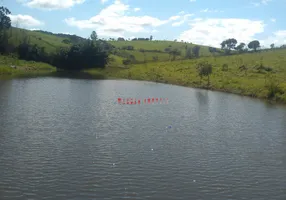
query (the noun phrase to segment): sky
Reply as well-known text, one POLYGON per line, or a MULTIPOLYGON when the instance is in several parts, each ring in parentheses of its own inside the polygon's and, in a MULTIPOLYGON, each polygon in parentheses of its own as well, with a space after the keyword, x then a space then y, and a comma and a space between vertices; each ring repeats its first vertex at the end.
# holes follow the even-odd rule
POLYGON ((176 40, 190 42, 197 44, 219 47, 221 42, 226 39, 231 38, 237 39, 238 43, 242 42, 247 43, 255 39, 259 40, 262 46, 267 47, 273 43, 278 46, 286 43, 286 14, 285 10, 286 6, 286 0, 2 0, 1 3, 11 11, 10 17, 14 26, 31 30, 43 30, 56 33, 62 33, 75 34, 84 37, 88 37, 94 29, 100 38, 104 39, 121 37, 128 38, 140 37, 149 38, 151 34, 154 40, 176 40))

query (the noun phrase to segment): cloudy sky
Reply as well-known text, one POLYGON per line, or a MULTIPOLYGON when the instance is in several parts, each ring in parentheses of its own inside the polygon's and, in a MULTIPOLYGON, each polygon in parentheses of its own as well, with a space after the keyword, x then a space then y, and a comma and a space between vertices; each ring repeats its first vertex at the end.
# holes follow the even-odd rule
POLYGON ((163 40, 172 40, 176 39, 204 45, 218 46, 225 39, 234 37, 240 42, 248 42, 254 39, 259 39, 264 46, 268 46, 272 43, 279 44, 286 44, 286 14, 285 10, 286 6, 286 0, 175 0, 64 0, 2 0, 2 4, 10 9, 12 23, 21 28, 32 29, 39 29, 57 33, 65 33, 76 34, 87 38, 94 29, 100 38, 121 37, 131 38, 134 37, 148 37, 152 34, 154 39, 163 40))

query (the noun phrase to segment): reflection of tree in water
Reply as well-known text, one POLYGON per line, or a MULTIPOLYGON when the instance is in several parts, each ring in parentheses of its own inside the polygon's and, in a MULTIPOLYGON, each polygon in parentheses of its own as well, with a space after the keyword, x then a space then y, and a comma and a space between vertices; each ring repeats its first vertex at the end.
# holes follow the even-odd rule
POLYGON ((11 115, 13 113, 8 110, 12 108, 10 107, 9 106, 9 102, 12 95, 11 96, 12 88, 12 80, 7 80, 1 81, 0 79, 0 140, 4 141, 3 140, 5 129, 5 124, 9 119, 9 118, 11 115))
POLYGON ((208 95, 208 91, 199 90, 195 92, 196 97, 198 101, 199 105, 204 105, 208 104, 209 100, 208 95))

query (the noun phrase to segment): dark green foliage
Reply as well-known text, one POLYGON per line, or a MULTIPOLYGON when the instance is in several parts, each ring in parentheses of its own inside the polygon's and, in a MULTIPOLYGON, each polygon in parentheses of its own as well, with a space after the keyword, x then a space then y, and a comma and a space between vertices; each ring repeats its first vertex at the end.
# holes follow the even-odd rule
POLYGON ((166 52, 170 52, 171 50, 171 48, 169 47, 167 48, 165 48, 164 51, 166 52))
POLYGON ((278 94, 283 94, 284 92, 281 88, 279 82, 275 76, 271 75, 267 74, 269 75, 266 75, 265 80, 265 86, 268 90, 268 94, 267 94, 269 99, 275 98, 274 97, 278 94))
POLYGON ((222 67, 222 71, 228 71, 228 65, 227 64, 223 64, 222 67))
POLYGON ((178 50, 178 49, 174 49, 170 51, 169 52, 170 58, 172 55, 172 60, 171 58, 172 61, 176 60, 176 57, 181 55, 181 51, 178 50))
POLYGON ((192 55, 192 49, 191 48, 187 48, 186 50, 185 59, 191 59, 192 55))
POLYGON ((136 40, 141 41, 149 41, 147 40, 151 39, 152 35, 150 38, 133 38, 132 41, 138 41, 136 40))
POLYGON ((116 40, 119 41, 125 41, 125 39, 121 37, 120 37, 116 40))
POLYGON ((93 30, 90 36, 90 38, 92 41, 96 41, 98 38, 97 33, 94 31, 93 30))
POLYGON ((108 54, 105 52, 100 51, 100 47, 94 45, 93 41, 89 40, 88 40, 82 44, 74 45, 68 50, 61 49, 54 57, 53 61, 53 65, 60 69, 71 70, 79 70, 91 68, 104 68, 107 63, 108 58, 108 54))
POLYGON ((131 64, 133 62, 129 59, 126 59, 122 61, 122 64, 127 65, 131 64))
POLYGON ((212 47, 209 47, 209 52, 213 54, 213 53, 217 52, 217 49, 212 47))
POLYGON ((235 49, 240 53, 242 53, 244 50, 246 44, 244 43, 240 43, 235 49))
POLYGON ((221 45, 221 49, 224 49, 225 50, 225 54, 228 54, 226 55, 230 54, 231 50, 234 50, 237 43, 237 40, 233 38, 229 38, 229 39, 223 41, 220 45, 221 45))
POLYGON ((200 47, 201 46, 195 45, 192 49, 193 56, 194 55, 197 59, 199 57, 200 47))
POLYGON ((120 49, 125 50, 134 50, 134 47, 129 45, 130 46, 124 46, 120 49))
POLYGON ((10 10, 2 6, 0 8, 0 31, 6 30, 10 28, 11 26, 11 19, 7 16, 12 13, 9 11, 10 10))
POLYGON ((66 39, 65 38, 62 42, 66 44, 70 44, 72 42, 70 40, 66 39))
POLYGON ((260 73, 268 72, 272 72, 273 70, 273 68, 271 67, 266 67, 262 64, 260 64, 260 65, 255 67, 256 70, 260 73))
POLYGON ((202 81, 203 76, 207 76, 208 78, 208 86, 210 83, 210 76, 212 73, 212 65, 210 63, 206 62, 200 62, 197 66, 198 73, 202 81))
POLYGON ((250 49, 254 49, 254 51, 258 51, 257 50, 260 46, 260 42, 257 40, 253 40, 255 41, 251 41, 248 45, 249 50, 250 49))
POLYGON ((153 61, 158 61, 158 56, 153 56, 152 59, 153 57, 153 61))
POLYGON ((87 40, 79 44, 75 44, 70 47, 72 48, 61 48, 54 54, 47 54, 44 48, 40 48, 36 45, 30 45, 27 37, 25 37, 21 44, 17 48, 17 52, 20 59, 31 61, 45 62, 51 64, 59 69, 68 70, 79 70, 91 68, 101 68, 105 67, 108 61, 108 52, 104 51, 104 47, 100 46, 100 43, 93 44, 95 43, 91 40, 87 40))

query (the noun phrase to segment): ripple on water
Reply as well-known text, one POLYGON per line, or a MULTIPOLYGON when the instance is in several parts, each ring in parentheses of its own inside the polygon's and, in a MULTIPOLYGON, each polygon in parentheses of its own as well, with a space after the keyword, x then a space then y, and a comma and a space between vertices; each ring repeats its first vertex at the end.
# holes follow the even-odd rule
POLYGON ((270 108, 257 101, 239 99, 235 96, 211 92, 200 94, 195 90, 158 84, 145 84, 140 82, 108 81, 85 81, 68 79, 64 82, 60 79, 47 78, 43 79, 14 80, 11 86, 0 90, 0 126, 0 199, 130 199, 186 199, 219 200, 224 199, 285 200, 286 176, 286 128, 285 124, 286 110, 282 108, 270 108), (135 93, 144 96, 168 96, 170 103, 166 106, 120 106, 109 103, 119 96, 134 96, 135 93))

